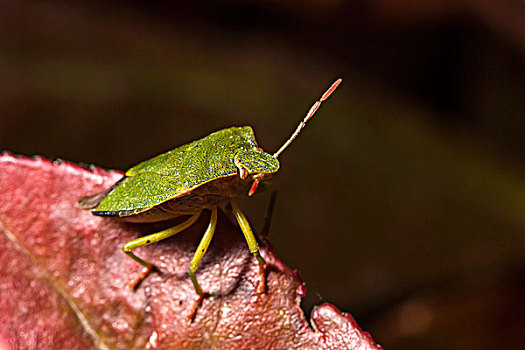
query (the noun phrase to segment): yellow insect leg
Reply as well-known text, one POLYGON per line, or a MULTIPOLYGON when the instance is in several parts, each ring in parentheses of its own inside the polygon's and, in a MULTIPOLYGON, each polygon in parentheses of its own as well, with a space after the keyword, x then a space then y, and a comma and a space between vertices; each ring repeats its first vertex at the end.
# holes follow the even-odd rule
POLYGON ((213 208, 211 212, 210 221, 208 226, 202 238, 192 259, 190 263, 189 270, 189 274, 192 282, 194 286, 195 290, 198 295, 198 299, 194 304, 192 310, 188 316, 188 320, 192 320, 195 314, 203 299, 204 294, 196 278, 196 270, 198 269, 203 257, 207 250, 213 237, 215 231, 217 220, 217 208, 213 208))
POLYGON ((140 258, 132 252, 134 249, 154 243, 172 236, 184 230, 193 224, 200 216, 201 212, 193 214, 193 215, 182 223, 162 231, 155 233, 127 242, 122 248, 125 253, 134 260, 143 266, 144 268, 140 275, 136 278, 128 283, 129 288, 135 288, 148 274, 152 270, 153 264, 140 258))
POLYGON ((265 291, 265 266, 266 264, 259 252, 259 247, 255 237, 247 219, 234 200, 232 198, 231 203, 233 213, 236 218, 241 229, 242 230, 250 250, 257 260, 259 264, 259 274, 261 279, 258 287, 257 291, 261 293, 265 291))

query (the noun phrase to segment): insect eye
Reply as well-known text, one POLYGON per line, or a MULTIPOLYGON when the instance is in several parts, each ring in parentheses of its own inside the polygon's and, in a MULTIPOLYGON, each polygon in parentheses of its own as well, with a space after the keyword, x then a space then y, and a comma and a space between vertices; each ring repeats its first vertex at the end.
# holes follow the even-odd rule
POLYGON ((239 174, 241 179, 245 179, 248 175, 249 173, 247 169, 242 167, 241 167, 239 171, 239 174))

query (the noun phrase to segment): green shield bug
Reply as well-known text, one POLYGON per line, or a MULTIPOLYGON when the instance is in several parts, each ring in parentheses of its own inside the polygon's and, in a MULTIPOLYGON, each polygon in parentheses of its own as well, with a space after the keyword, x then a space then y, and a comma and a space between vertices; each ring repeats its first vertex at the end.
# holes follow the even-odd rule
POLYGON ((180 216, 189 216, 185 221, 171 228, 127 242, 122 249, 130 257, 144 267, 140 275, 128 284, 133 288, 152 270, 153 265, 134 254, 132 250, 170 237, 191 226, 199 217, 204 209, 211 211, 209 224, 190 263, 189 274, 198 297, 188 317, 191 321, 205 294, 196 279, 196 272, 213 236, 217 220, 217 206, 229 202, 233 213, 244 235, 250 250, 258 262, 260 278, 257 292, 265 292, 265 261, 259 253, 258 243, 245 216, 236 203, 235 198, 246 194, 253 195, 261 181, 269 179, 279 168, 278 157, 297 136, 322 103, 329 97, 342 81, 338 78, 310 109, 295 131, 274 155, 268 154, 258 147, 251 127, 233 127, 217 131, 203 138, 184 145, 145 161, 127 170, 124 177, 110 188, 94 195, 86 196, 79 199, 79 206, 84 209, 93 209, 92 214, 99 216, 116 217, 129 222, 154 222, 168 220, 180 216))

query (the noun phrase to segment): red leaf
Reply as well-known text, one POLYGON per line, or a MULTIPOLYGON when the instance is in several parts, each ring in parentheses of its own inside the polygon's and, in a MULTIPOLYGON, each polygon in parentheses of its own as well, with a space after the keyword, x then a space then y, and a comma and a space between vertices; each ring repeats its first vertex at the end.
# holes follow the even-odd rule
POLYGON ((0 158, 0 197, 3 201, 0 212, 0 348, 27 349, 195 349, 379 349, 368 334, 361 331, 351 316, 340 312, 333 306, 326 304, 314 309, 311 321, 314 330, 308 325, 299 304, 305 288, 299 276, 284 265, 267 246, 260 251, 268 263, 267 276, 268 291, 264 294, 255 293, 258 277, 258 268, 237 226, 232 224, 227 216, 221 213, 215 237, 197 273, 202 288, 216 296, 205 298, 192 323, 185 320, 196 298, 192 284, 187 274, 189 262, 207 223, 208 216, 204 214, 195 225, 171 239, 139 249, 136 254, 154 263, 159 268, 145 279, 135 292, 127 288, 126 283, 140 272, 141 268, 119 249, 127 241, 149 232, 159 231, 159 225, 145 224, 128 224, 107 218, 96 217, 78 208, 76 202, 80 196, 93 193, 111 185, 123 175, 119 172, 96 169, 90 171, 68 162, 54 163, 39 157, 31 159, 4 154, 0 158))

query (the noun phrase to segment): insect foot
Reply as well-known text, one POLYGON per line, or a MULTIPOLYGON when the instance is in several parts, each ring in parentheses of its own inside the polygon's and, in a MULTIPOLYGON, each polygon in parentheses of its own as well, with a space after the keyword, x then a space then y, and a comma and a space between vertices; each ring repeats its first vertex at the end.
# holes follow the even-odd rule
POLYGON ((262 265, 259 265, 259 282, 257 288, 257 292, 260 293, 265 293, 266 291, 266 268, 267 264, 266 263, 262 265))
POLYGON ((150 266, 148 267, 144 267, 141 272, 136 278, 132 280, 127 283, 127 287, 131 289, 135 290, 145 277, 152 271, 153 267, 154 266, 150 266))

